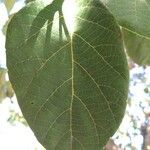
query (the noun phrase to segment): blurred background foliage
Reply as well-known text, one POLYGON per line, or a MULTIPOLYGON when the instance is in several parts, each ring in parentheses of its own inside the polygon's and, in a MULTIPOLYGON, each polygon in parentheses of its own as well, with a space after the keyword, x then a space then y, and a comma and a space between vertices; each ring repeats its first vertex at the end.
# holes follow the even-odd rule
POLYGON ((7 97, 12 98, 14 94, 14 91, 13 90, 10 82, 6 80, 6 76, 7 70, 3 68, 0 68, 0 102, 7 97))
MULTIPOLYGON (((130 81, 129 94, 127 102, 127 107, 126 112, 124 118, 120 127, 116 133, 108 142, 104 149, 107 150, 150 150, 150 66, 148 66, 150 63, 150 44, 149 40, 124 29, 122 29, 124 40, 126 50, 129 57, 128 60, 130 72, 130 81)), ((15 126, 17 121, 23 125, 23 126, 28 128, 27 122, 24 119, 20 110, 18 112, 18 106, 16 109, 17 104, 14 92, 8 78, 7 69, 0 67, 0 104, 1 106, 5 105, 5 101, 9 101, 9 105, 12 106, 8 108, 9 114, 7 117, 7 121, 10 125, 15 126)), ((11 12, 16 2, 19 2, 19 0, 0 0, 0 3, 3 3, 5 5, 9 18, 3 26, 2 31, 5 36, 6 34, 7 26, 14 12, 11 12)), ((45 149, 41 146, 34 145, 34 149, 29 148, 29 150, 43 150, 45 149)), ((27 0, 23 3, 25 5, 34 0, 27 0)))

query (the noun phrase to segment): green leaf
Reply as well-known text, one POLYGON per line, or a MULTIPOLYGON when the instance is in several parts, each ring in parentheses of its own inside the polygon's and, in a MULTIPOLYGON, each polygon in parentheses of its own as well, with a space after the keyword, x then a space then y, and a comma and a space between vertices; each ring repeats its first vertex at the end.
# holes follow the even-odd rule
POLYGON ((13 7, 16 1, 17 0, 4 0, 4 3, 8 12, 9 13, 13 7))
POLYGON ((130 58, 136 63, 140 65, 150 65, 150 39, 146 39, 145 37, 141 36, 138 35, 127 30, 123 29, 124 41, 127 52, 130 58))
POLYGON ((150 0, 114 0, 101 0, 109 9, 113 14, 116 18, 121 26, 139 34, 148 38, 150 38, 150 0))
POLYGON ((18 101, 25 118, 40 142, 47 150, 100 150, 117 129, 122 119, 126 105, 127 94, 128 90, 128 71, 126 57, 124 52, 120 30, 115 20, 106 8, 100 2, 87 0, 75 1, 65 0, 61 10, 62 1, 56 0, 49 5, 39 2, 31 2, 14 16, 8 26, 6 44, 7 62, 7 66, 9 70, 9 77, 17 96, 18 101), (73 27, 71 21, 73 22, 73 27))

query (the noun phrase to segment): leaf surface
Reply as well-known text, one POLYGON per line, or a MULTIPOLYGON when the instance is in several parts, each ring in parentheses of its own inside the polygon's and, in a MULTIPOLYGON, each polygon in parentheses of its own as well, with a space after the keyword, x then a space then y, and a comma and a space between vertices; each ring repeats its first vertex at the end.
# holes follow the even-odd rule
POLYGON ((125 29, 123 29, 124 41, 127 52, 130 58, 136 63, 140 65, 150 65, 150 39, 144 38, 144 37, 131 32, 125 29))
POLYGON ((127 29, 137 33, 148 38, 150 38, 150 0, 101 0, 109 9, 113 14, 118 21, 120 25, 127 29))
POLYGON ((56 0, 49 5, 37 1, 30 3, 16 14, 14 16, 8 26, 6 43, 7 55, 7 64, 9 71, 10 80, 16 93, 19 104, 26 119, 41 144, 48 150, 99 150, 105 145, 107 141, 114 133, 118 127, 122 119, 126 105, 127 94, 128 90, 128 71, 127 64, 122 42, 120 30, 114 18, 104 6, 100 2, 85 0, 77 0, 75 1, 65 0, 61 9, 62 1, 56 0))

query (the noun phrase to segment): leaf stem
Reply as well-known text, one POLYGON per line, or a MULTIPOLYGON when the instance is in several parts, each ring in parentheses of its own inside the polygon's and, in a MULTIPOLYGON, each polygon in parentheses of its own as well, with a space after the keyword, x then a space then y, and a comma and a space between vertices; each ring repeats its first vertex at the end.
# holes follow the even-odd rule
POLYGON ((71 39, 71 38, 68 30, 65 22, 64 16, 62 11, 62 7, 59 12, 61 17, 62 22, 61 20, 61 22, 66 36, 69 42, 71 39))
POLYGON ((62 21, 61 10, 59 10, 59 39, 61 43, 62 41, 62 21))

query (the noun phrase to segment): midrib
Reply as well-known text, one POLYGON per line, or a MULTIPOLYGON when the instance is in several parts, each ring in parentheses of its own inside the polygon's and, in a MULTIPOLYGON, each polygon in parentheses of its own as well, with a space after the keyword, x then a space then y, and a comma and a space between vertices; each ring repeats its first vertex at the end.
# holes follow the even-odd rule
POLYGON ((74 89, 74 58, 73 51, 73 47, 72 34, 71 36, 71 48, 70 46, 71 50, 71 60, 72 66, 71 64, 72 69, 71 67, 72 81, 72 87, 71 88, 72 90, 71 95, 72 93, 71 97, 70 112, 70 131, 71 135, 70 146, 70 150, 72 150, 72 142, 73 138, 72 129, 72 111, 73 103, 74 89))

